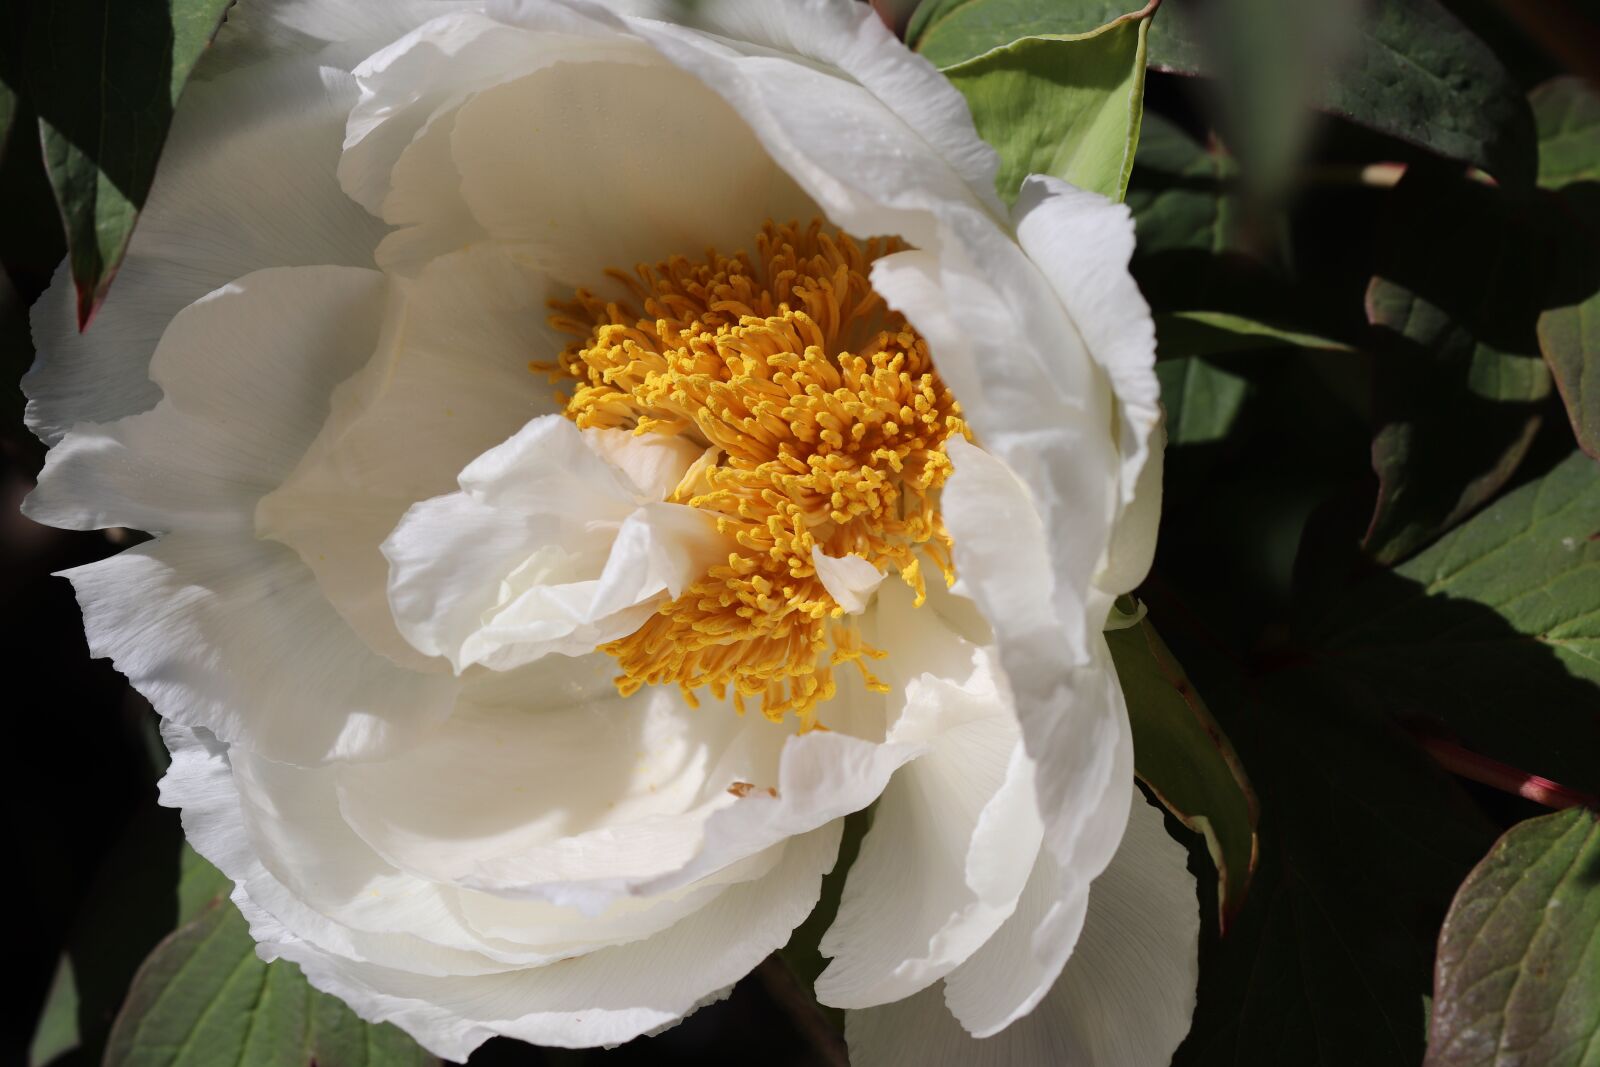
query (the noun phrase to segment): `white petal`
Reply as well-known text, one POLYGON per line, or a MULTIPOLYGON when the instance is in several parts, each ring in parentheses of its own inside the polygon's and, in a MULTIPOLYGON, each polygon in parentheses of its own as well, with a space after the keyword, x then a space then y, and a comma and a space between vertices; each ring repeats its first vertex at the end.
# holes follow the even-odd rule
POLYGON ((1159 514, 1161 454, 1159 386, 1154 374, 1155 334, 1148 307, 1126 267, 1134 247, 1133 221, 1127 207, 1049 176, 1032 176, 1025 181, 1014 210, 1019 243, 1054 286, 1094 361, 1105 371, 1117 399, 1119 447, 1122 459, 1118 493, 1123 517, 1108 548, 1109 557, 1099 583, 1112 595, 1129 591, 1144 579, 1154 552, 1156 520, 1159 514))
POLYGON ((269 542, 176 533, 64 574, 72 581, 82 609, 91 655, 109 658, 164 717, 185 725, 201 727, 271 758, 300 764, 379 757, 407 744, 419 731, 449 714, 456 686, 452 679, 420 676, 400 669, 366 647, 324 601, 305 567, 287 550, 269 542))
POLYGON ((654 57, 642 44, 621 39, 633 48, 626 61, 566 61, 485 91, 463 105, 455 119, 452 143, 464 196, 480 226, 495 240, 518 244, 551 278, 573 287, 602 284, 605 271, 714 247, 726 253, 749 247, 765 218, 804 218, 816 213, 795 184, 772 160, 736 112, 699 81, 654 57), (551 159, 591 161, 586 166, 550 166, 551 159))
POLYGON ((1019 911, 974 958, 987 981, 962 979, 960 971, 950 980, 950 1005, 969 1030, 982 1034, 995 1032, 1035 1004, 1054 979, 1076 940, 1090 881, 1101 872, 1114 853, 1132 796, 1132 743, 1125 705, 1103 636, 1094 634, 1086 666, 1063 666, 1060 631, 1052 606, 1045 532, 1024 485, 998 459, 959 439, 949 446, 955 469, 944 494, 944 516, 955 542, 960 589, 968 589, 994 627, 1016 700, 1028 753, 1037 763, 1038 810, 1045 814, 1046 870, 1034 872, 1049 898, 1032 914, 1019 911))
POLYGON ((419 25, 415 22, 354 68, 361 90, 360 100, 350 112, 344 154, 338 165, 340 180, 349 196, 376 214, 384 210, 397 161, 430 120, 457 107, 472 94, 551 63, 587 57, 587 53, 604 54, 618 35, 581 15, 556 8, 559 24, 543 38, 467 10, 448 13, 419 25))
POLYGON ((1039 849, 1042 827, 1035 805, 1032 762, 1027 758, 994 647, 968 641, 944 624, 931 605, 951 594, 931 588, 928 606, 918 609, 904 583, 893 583, 877 599, 879 644, 888 654, 874 669, 902 703, 888 740, 924 743, 928 751, 899 770, 882 796, 845 887, 837 916, 820 947, 833 961, 817 981, 818 999, 835 1006, 861 1007, 899 999, 932 984, 962 962, 990 937, 1015 907, 1039 849))
POLYGON ((361 0, 254 0, 228 8, 223 26, 197 66, 195 78, 215 77, 246 64, 309 55, 348 70, 360 60, 426 20, 455 9, 481 6, 480 0, 388 0, 380 5, 361 0))
POLYGON ((478 662, 505 671, 552 653, 577 655, 636 630, 666 593, 674 596, 726 549, 710 515, 683 505, 640 501, 628 477, 590 449, 574 424, 557 414, 535 418, 508 440, 474 460, 460 474, 461 491, 425 501, 408 510, 382 548, 391 565, 390 602, 401 633, 422 653, 446 656, 458 672, 478 662))
POLYGON ((305 59, 248 69, 188 88, 174 120, 150 194, 109 296, 84 334, 77 331, 74 294, 65 263, 31 313, 37 360, 24 381, 30 428, 52 445, 76 422, 106 422, 152 407, 161 391, 147 379, 149 360, 166 325, 179 310, 209 292, 248 273, 265 267, 324 264, 368 266, 383 228, 341 193, 334 176, 345 115, 356 95, 350 76, 305 59))
POLYGON ((708 905, 652 938, 601 950, 544 967, 496 975, 436 978, 349 962, 319 952, 264 916, 247 913, 263 954, 288 958, 300 964, 312 984, 345 1000, 362 1018, 399 1024, 437 1055, 461 1061, 479 1044, 498 1033, 546 1046, 575 1047, 616 1044, 674 1023, 743 976, 785 941, 817 901, 822 876, 835 862, 839 832, 837 823, 785 843, 781 860, 765 877, 730 887, 708 905))
POLYGON ((648 937, 710 902, 730 884, 764 875, 781 856, 781 849, 718 880, 708 881, 669 897, 621 900, 595 917, 539 901, 513 900, 466 892, 403 872, 382 860, 343 822, 338 809, 335 771, 271 763, 169 722, 162 731, 174 758, 161 785, 162 803, 183 808, 185 833, 198 850, 238 883, 253 905, 296 931, 297 936, 334 955, 426 974, 482 974, 550 963, 599 948, 648 937))
POLYGON ((257 499, 278 484, 305 452, 323 423, 333 388, 371 356, 384 283, 378 272, 346 267, 299 267, 257 271, 189 305, 170 323, 149 371, 166 395, 153 410, 103 425, 84 423, 53 449, 25 511, 38 521, 77 529, 124 525, 151 531, 205 527, 247 528, 257 499))
POLYGON ((710 812, 736 803, 730 788, 741 782, 761 787, 778 781, 778 755, 790 731, 757 716, 739 717, 715 702, 694 710, 673 687, 653 686, 625 699, 614 688, 615 663, 597 653, 580 659, 552 657, 519 672, 490 677, 469 687, 455 713, 420 747, 392 761, 349 767, 340 776, 341 805, 355 831, 390 861, 423 877, 560 903, 582 903, 594 910, 618 890, 681 869, 701 848, 703 826, 710 812))
POLYGON ((256 532, 294 547, 312 570, 332 603, 370 645, 399 662, 425 670, 430 662, 398 633, 387 597, 388 564, 379 547, 411 504, 457 489, 457 475, 473 458, 509 437, 533 416, 557 410, 545 379, 528 370, 529 353, 558 351, 560 345, 545 324, 542 286, 495 247, 483 246, 435 260, 416 278, 396 282, 374 358, 334 392, 328 420, 297 468, 256 506, 256 532))
POLYGON ((1124 841, 1106 872, 1095 881, 1083 933, 1062 975, 1034 1011, 995 1036, 977 1040, 963 1030, 932 988, 899 1003, 847 1014, 846 1033, 855 1067, 1006 1067, 1049 1064, 1064 1067, 1165 1067, 1189 1028, 1198 974, 1198 910, 1183 848, 1166 836, 1158 810, 1140 800, 1134 804, 1124 841))
POLYGON ((812 560, 818 576, 827 592, 848 614, 860 614, 865 610, 872 597, 887 575, 863 557, 856 555, 841 557, 827 556, 818 545, 813 547, 812 560))
POLYGON ((676 489, 691 466, 708 451, 681 436, 647 432, 643 434, 617 429, 589 429, 582 432, 591 449, 627 476, 637 495, 645 500, 664 500, 676 489))
POLYGON ((769 151, 836 223, 858 234, 899 233, 918 246, 934 237, 921 214, 936 201, 966 205, 994 218, 1004 215, 993 190, 996 156, 976 133, 964 100, 932 65, 898 42, 867 7, 840 0, 728 0, 671 11, 672 22, 630 17, 627 24, 680 67, 702 79, 739 112, 769 151), (874 150, 862 155, 860 144, 873 144, 874 150))

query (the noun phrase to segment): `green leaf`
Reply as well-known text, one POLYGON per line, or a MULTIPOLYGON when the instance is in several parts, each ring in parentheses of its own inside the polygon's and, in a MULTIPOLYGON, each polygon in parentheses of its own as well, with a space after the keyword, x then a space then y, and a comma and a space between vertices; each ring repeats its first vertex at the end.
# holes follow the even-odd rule
POLYGON ((1046 173, 1119 201, 1124 196, 1133 164, 1142 114, 1148 17, 1128 16, 1085 34, 1025 37, 943 71, 966 98, 980 135, 998 150, 1001 162, 996 185, 1002 201, 1013 202, 1026 175, 1046 173))
POLYGON ((1321 336, 1267 323, 1239 315, 1205 311, 1164 312, 1155 316, 1158 340, 1158 359, 1227 354, 1255 349, 1304 348, 1334 351, 1354 351, 1349 345, 1321 336))
POLYGON ((1161 387, 1161 399, 1167 418, 1166 426, 1168 447, 1220 443, 1230 435, 1252 390, 1251 382, 1242 376, 1197 357, 1161 361, 1157 364, 1156 371, 1161 387))
POLYGON ((312 989, 296 966, 283 960, 268 964, 258 958, 245 920, 229 901, 217 900, 159 944, 138 972, 110 1035, 103 1067, 213 1067, 222 1063, 242 1067, 425 1067, 439 1062, 392 1025, 371 1026, 361 1021, 337 999, 312 989))
POLYGON ((1600 1062, 1600 814, 1576 808, 1520 823, 1505 834, 1463 883, 1444 925, 1439 944, 1436 987, 1427 1067, 1500 1067, 1518 1063, 1546 1067, 1593 1067, 1600 1062))
POLYGON ((1367 315, 1374 328, 1370 343, 1376 356, 1379 425, 1371 452, 1381 486, 1365 544, 1380 563, 1401 560, 1479 508, 1504 487, 1526 455, 1542 419, 1552 380, 1540 353, 1535 327, 1541 311, 1558 287, 1578 284, 1578 278, 1552 269, 1571 234, 1551 218, 1543 199, 1513 196, 1459 176, 1434 175, 1412 167, 1394 191, 1390 207, 1392 238, 1367 293, 1367 315))
POLYGON ((1467 748, 1589 793, 1600 787, 1600 579, 1600 465, 1576 453, 1546 475, 1515 490, 1389 574, 1377 574, 1351 591, 1316 629, 1315 640, 1331 667, 1363 688, 1366 702, 1409 720, 1428 719, 1459 736, 1467 748))
POLYGON ((1233 749, 1183 670, 1147 619, 1136 625, 1106 633, 1127 703, 1133 732, 1137 775, 1181 822, 1203 836, 1217 873, 1220 922, 1224 931, 1244 900, 1256 862, 1256 800, 1233 749))
POLYGON ((159 0, 147 4, 113 0, 56 0, 36 6, 30 35, 32 103, 39 115, 46 165, 66 229, 72 275, 78 294, 78 321, 84 326, 103 298, 122 257, 150 187, 175 105, 200 55, 215 33, 231 0, 159 0))
POLYGON ((1539 143, 1538 184, 1544 188, 1557 189, 1581 181, 1600 181, 1600 95, 1580 76, 1564 76, 1549 80, 1532 91, 1529 96, 1535 119, 1539 143))
MULTIPOLYGON (((1533 122, 1525 98, 1492 51, 1436 0, 1393 0, 1363 6, 1352 56, 1320 88, 1319 108, 1438 154, 1474 164, 1507 181, 1526 184, 1533 180, 1535 165, 1533 122)), ((1044 5, 1032 0, 930 0, 920 7, 907 29, 907 42, 939 66, 950 66, 1025 36, 1084 33, 1129 10, 1128 0, 1062 0, 1044 5)), ((1152 68, 1186 74, 1216 74, 1215 63, 1203 50, 1206 8, 1192 0, 1166 0, 1157 13, 1149 36, 1149 61, 1152 68)))

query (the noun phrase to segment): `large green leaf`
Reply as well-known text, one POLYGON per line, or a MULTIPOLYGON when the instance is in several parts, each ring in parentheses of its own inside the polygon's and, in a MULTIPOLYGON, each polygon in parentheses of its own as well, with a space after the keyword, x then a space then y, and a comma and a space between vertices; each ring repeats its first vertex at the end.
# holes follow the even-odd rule
POLYGON ((1408 720, 1424 719, 1458 735, 1467 748, 1584 791, 1600 792, 1600 593, 1600 465, 1576 453, 1546 475, 1510 493, 1390 574, 1374 574, 1335 605, 1311 637, 1327 665, 1361 690, 1366 702, 1408 720))
POLYGON ((80 324, 85 324, 103 298, 122 257, 152 181, 174 107, 202 51, 216 31, 231 0, 158 0, 138 3, 121 0, 56 0, 35 6, 30 37, 32 103, 38 114, 46 164, 65 225, 80 324))
POLYGON ((426 1067, 439 1063, 393 1025, 371 1026, 361 1021, 338 999, 313 990, 295 966, 283 960, 268 964, 258 958, 245 920, 229 901, 218 899, 156 947, 135 978, 109 1038, 103 1067, 310 1067, 426 1067))
POLYGON ((1120 201, 1133 166, 1142 115, 1148 17, 1128 16, 1085 34, 1027 37, 945 69, 945 74, 967 99, 979 133, 998 150, 1001 162, 996 188, 1004 201, 1013 202, 1025 176, 1046 173, 1120 201))
POLYGON ((1218 875, 1218 902, 1224 930, 1243 903, 1257 859, 1256 799, 1228 740, 1177 661, 1147 619, 1137 624, 1107 633, 1133 728, 1136 773, 1176 817, 1204 838, 1218 875))
POLYGON ((1600 815, 1578 807, 1521 823, 1505 834, 1462 885, 1440 935, 1430 1045, 1425 1067, 1511 1067, 1520 1063, 1542 1067, 1593 1067, 1600 1062, 1600 815))
MULTIPOLYGON (((1349 60, 1320 87, 1320 108, 1447 157, 1472 163, 1508 181, 1531 182, 1535 164, 1533 124, 1525 98, 1492 51, 1436 0, 1393 0, 1364 6, 1349 60)), ((1129 0, 1062 0, 1044 5, 1034 0, 931 0, 920 7, 907 29, 907 41, 938 65, 949 66, 1029 35, 1083 33, 1129 10, 1129 0)), ((1187 74, 1217 73, 1215 63, 1201 48, 1206 8, 1192 0, 1166 0, 1156 15, 1149 39, 1149 59, 1154 68, 1187 74)))

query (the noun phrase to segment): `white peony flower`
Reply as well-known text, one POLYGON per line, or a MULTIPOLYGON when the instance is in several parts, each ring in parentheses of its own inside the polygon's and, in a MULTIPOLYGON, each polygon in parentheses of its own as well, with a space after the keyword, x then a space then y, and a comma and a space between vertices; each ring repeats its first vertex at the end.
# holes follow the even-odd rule
POLYGON ((180 108, 150 201, 112 294, 89 332, 77 335, 64 268, 36 310, 31 424, 53 447, 28 513, 60 527, 140 527, 156 539, 71 573, 94 654, 110 657, 164 717, 174 763, 162 787, 196 847, 230 876, 263 956, 295 960, 313 983, 457 1060, 496 1033, 561 1047, 612 1044, 674 1024, 778 949, 815 904, 847 813, 877 805, 824 948, 820 1000, 845 1008, 856 1063, 1164 1064, 1188 1027, 1196 974, 1197 907, 1182 852, 1134 790, 1128 718, 1102 633, 1112 599, 1141 580, 1153 548, 1160 471, 1152 321, 1126 269, 1134 237, 1126 209, 1047 177, 1031 178, 1009 214, 993 194, 996 163, 952 86, 849 0, 727 0, 690 6, 692 24, 577 0, 436 5, 284 0, 241 5, 180 108))

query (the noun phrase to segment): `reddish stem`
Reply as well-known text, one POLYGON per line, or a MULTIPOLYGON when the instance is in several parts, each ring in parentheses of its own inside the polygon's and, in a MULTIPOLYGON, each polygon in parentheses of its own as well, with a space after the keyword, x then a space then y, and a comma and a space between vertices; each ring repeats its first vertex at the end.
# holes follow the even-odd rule
POLYGON ((1524 798, 1553 809, 1563 809, 1576 806, 1600 807, 1600 798, 1570 788, 1538 775, 1534 775, 1469 750, 1451 742, 1435 738, 1422 737, 1417 740, 1433 759, 1453 774, 1524 798))

